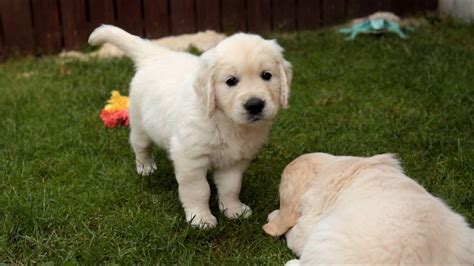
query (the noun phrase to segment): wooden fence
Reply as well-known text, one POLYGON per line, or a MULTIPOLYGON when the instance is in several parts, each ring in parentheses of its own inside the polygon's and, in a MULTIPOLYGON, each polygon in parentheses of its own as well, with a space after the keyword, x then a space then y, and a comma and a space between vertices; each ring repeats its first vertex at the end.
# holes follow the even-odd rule
POLYGON ((437 8, 437 0, 0 0, 0 56, 17 52, 33 54, 40 54, 57 52, 63 49, 76 49, 86 44, 90 31, 102 23, 115 24, 135 34, 149 38, 157 38, 163 36, 194 32, 209 29, 228 32, 241 31, 256 32, 279 31, 290 31, 316 28, 336 23, 348 18, 363 16, 379 10, 385 10, 404 15, 437 8))

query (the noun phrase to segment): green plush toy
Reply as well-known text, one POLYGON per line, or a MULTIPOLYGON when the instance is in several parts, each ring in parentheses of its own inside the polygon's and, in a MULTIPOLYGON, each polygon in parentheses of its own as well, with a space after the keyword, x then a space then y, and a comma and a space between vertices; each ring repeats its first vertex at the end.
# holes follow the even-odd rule
POLYGON ((397 34, 400 38, 404 39, 408 38, 406 34, 403 33, 399 24, 395 22, 389 20, 377 18, 371 19, 369 19, 353 25, 349 28, 343 28, 338 31, 342 33, 349 34, 351 35, 345 39, 351 40, 355 39, 359 33, 366 33, 379 34, 385 32, 393 32, 397 34))

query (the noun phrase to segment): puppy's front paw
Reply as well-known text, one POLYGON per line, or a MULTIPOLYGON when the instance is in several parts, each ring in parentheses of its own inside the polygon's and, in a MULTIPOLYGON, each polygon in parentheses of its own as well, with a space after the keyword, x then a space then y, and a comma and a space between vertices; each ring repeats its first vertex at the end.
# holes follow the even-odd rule
POLYGON ((291 261, 286 262, 285 266, 297 266, 301 265, 299 260, 297 259, 292 259, 294 260, 289 260, 291 261))
POLYGON ((276 218, 279 214, 280 210, 278 209, 273 211, 267 216, 267 222, 270 222, 276 218))
POLYGON ((268 223, 264 225, 263 224, 262 228, 266 233, 272 236, 278 236, 277 231, 277 229, 274 224, 270 223, 268 223))
POLYGON ((238 203, 240 204, 230 205, 230 207, 224 206, 221 204, 220 208, 223 213, 227 218, 234 219, 241 218, 239 217, 248 218, 252 213, 250 207, 242 203, 238 203))
POLYGON ((215 227, 217 224, 217 219, 211 213, 203 215, 195 214, 191 213, 186 215, 186 219, 187 221, 190 225, 199 229, 209 229, 215 227))
POLYGON ((147 176, 153 173, 157 168, 156 164, 152 161, 147 163, 142 163, 137 161, 136 164, 137 173, 140 175, 145 176, 147 176))

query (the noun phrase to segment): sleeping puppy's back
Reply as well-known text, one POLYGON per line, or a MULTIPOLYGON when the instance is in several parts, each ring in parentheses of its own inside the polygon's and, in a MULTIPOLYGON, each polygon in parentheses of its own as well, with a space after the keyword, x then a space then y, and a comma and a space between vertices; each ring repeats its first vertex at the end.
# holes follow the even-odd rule
MULTIPOLYGON (((470 264, 474 263, 474 232, 460 215, 454 212, 439 199, 431 195, 417 183, 403 174, 398 162, 392 155, 380 155, 368 158, 342 157, 331 167, 327 169, 326 175, 337 173, 328 180, 322 189, 337 190, 337 196, 332 205, 323 211, 320 221, 316 224, 302 252, 301 263, 306 264, 331 263, 404 264, 470 264), (343 178, 345 182, 339 182, 337 178, 343 178)), ((314 195, 303 199, 314 201, 303 203, 311 205, 318 196, 314 195)), ((317 192, 312 189, 307 193, 317 192)))

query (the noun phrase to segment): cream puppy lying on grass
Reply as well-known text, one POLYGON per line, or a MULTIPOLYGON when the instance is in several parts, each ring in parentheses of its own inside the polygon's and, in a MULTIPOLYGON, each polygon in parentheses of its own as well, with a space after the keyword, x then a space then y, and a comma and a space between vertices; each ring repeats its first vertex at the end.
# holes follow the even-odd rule
POLYGON ((239 200, 242 176, 251 161, 266 141, 273 119, 280 107, 287 108, 292 74, 291 66, 282 56, 283 49, 273 40, 265 40, 256 35, 246 34, 236 34, 226 39, 199 57, 183 52, 175 52, 128 33, 116 27, 105 25, 96 29, 89 38, 89 43, 95 45, 107 42, 119 48, 134 61, 137 71, 131 83, 129 112, 130 124, 130 142, 136 156, 137 173, 148 176, 156 167, 150 151, 153 142, 167 150, 174 164, 176 178, 179 185, 179 196, 185 211, 187 221, 193 225, 206 228, 215 226, 217 222, 208 205, 210 190, 206 177, 208 169, 214 169, 214 180, 218 190, 221 211, 229 218, 251 215, 250 208, 239 200))
POLYGON ((280 210, 273 211, 268 217, 269 223, 263 226, 266 233, 276 236, 286 233, 288 247, 299 256, 301 260, 292 260, 286 265, 300 265, 364 264, 369 265, 391 264, 396 265, 455 265, 474 265, 474 230, 470 229, 463 217, 455 213, 441 200, 431 195, 422 187, 404 174, 399 162, 393 155, 384 154, 366 158, 330 155, 322 153, 314 153, 301 156, 289 164, 283 172, 280 188, 280 210))

